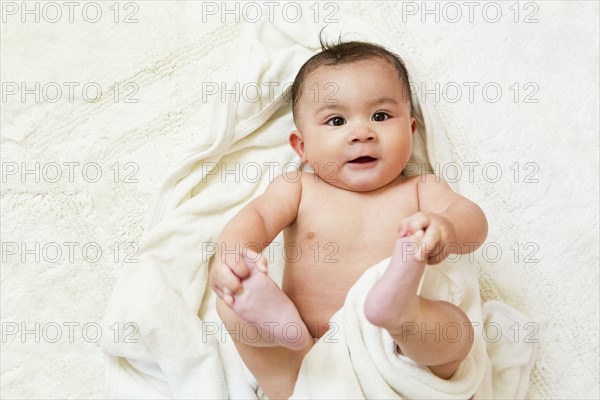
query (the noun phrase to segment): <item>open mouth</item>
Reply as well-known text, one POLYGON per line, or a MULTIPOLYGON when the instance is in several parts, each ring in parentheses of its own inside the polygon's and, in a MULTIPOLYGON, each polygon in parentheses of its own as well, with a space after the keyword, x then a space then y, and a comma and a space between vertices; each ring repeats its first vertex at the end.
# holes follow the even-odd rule
POLYGON ((362 164, 372 162, 377 160, 378 159, 368 156, 362 156, 350 161, 349 162, 349 163, 358 164, 362 164))

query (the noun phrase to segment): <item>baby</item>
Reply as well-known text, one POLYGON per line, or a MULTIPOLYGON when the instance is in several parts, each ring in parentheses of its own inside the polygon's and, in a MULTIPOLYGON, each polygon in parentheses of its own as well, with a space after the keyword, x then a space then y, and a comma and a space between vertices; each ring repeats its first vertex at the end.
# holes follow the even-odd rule
POLYGON ((403 176, 402 172, 410 159, 416 122, 412 114, 408 73, 400 59, 380 46, 361 42, 348 42, 330 46, 322 43, 323 51, 309 59, 301 68, 291 88, 292 108, 296 130, 289 134, 289 143, 304 163, 308 163, 315 171, 280 175, 270 183, 264 193, 250 202, 224 228, 219 239, 219 248, 210 271, 211 286, 217 295, 217 312, 228 330, 245 333, 234 341, 241 357, 268 398, 287 398, 292 394, 303 357, 329 328, 328 320, 343 304, 348 291, 369 267, 391 256, 386 272, 369 292, 364 305, 365 316, 369 322, 388 331, 397 345, 397 351, 444 379, 450 378, 471 350, 473 333, 468 317, 461 309, 448 302, 427 300, 416 294, 426 264, 440 263, 452 252, 462 255, 475 250, 473 243, 482 243, 487 235, 487 221, 481 209, 474 203, 452 191, 448 184, 435 175, 403 176), (286 245, 286 261, 281 288, 268 276, 266 259, 259 253, 283 230, 286 245), (459 340, 445 340, 436 335, 406 335, 409 324, 431 330, 449 323, 463 328, 459 340), (258 252, 231 252, 252 243, 258 252), (410 256, 406 250, 411 242, 421 250, 410 256))

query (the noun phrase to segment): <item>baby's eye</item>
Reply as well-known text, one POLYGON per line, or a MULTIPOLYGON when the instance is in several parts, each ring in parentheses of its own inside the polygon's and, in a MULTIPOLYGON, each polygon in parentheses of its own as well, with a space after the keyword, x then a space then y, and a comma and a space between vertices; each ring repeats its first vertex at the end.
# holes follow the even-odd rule
POLYGON ((379 113, 374 114, 372 118, 374 121, 378 122, 383 121, 389 118, 390 117, 389 114, 388 114, 384 112, 377 112, 379 113))
POLYGON ((343 118, 339 117, 333 117, 327 121, 327 124, 333 126, 340 126, 344 124, 345 122, 345 120, 343 118))

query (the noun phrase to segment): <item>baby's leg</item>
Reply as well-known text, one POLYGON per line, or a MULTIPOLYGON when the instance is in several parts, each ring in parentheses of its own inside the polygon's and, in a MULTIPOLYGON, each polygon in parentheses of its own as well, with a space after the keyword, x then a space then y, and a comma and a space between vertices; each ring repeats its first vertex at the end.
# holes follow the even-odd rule
POLYGON ((228 323, 238 323, 245 327, 241 331, 240 340, 245 343, 262 347, 267 347, 279 345, 294 350, 302 350, 313 343, 312 338, 295 305, 268 275, 260 270, 254 261, 245 258, 249 271, 249 276, 242 280, 243 292, 234 296, 226 295, 224 300, 230 300, 228 306, 234 312, 229 314, 228 323))
POLYGON ((473 339, 473 329, 467 316, 461 309, 446 301, 430 301, 417 295, 417 289, 426 264, 416 260, 414 256, 405 254, 411 243, 418 243, 422 237, 422 233, 397 240, 389 266, 385 273, 370 291, 365 302, 365 315, 370 322, 387 330, 403 353, 419 364, 427 366, 436 375, 445 379, 449 379, 470 351, 473 339))
POLYGON ((261 337, 259 341, 255 341, 255 337, 260 337, 261 333, 251 324, 241 318, 219 298, 217 298, 217 311, 228 331, 237 333, 237 338, 233 337, 235 345, 244 363, 248 368, 265 394, 270 399, 280 399, 289 398, 293 392, 304 355, 309 351, 312 346, 308 346, 304 349, 297 351, 278 345, 261 337))
POLYGON ((315 343, 293 303, 267 275, 259 270, 255 264, 249 264, 250 276, 242 281, 244 289, 242 293, 235 296, 233 303, 229 306, 218 297, 216 306, 218 314, 232 336, 236 347, 242 359, 268 398, 287 398, 292 394, 303 357, 315 343))

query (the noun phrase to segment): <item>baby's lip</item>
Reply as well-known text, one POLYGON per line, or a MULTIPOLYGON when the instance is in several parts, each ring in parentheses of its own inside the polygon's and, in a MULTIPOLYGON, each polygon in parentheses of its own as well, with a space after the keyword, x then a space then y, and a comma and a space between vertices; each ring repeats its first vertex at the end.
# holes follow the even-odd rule
POLYGON ((347 162, 352 163, 359 163, 357 164, 372 162, 377 160, 377 158, 371 156, 365 155, 366 156, 361 156, 356 158, 349 161, 347 162))

